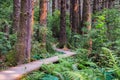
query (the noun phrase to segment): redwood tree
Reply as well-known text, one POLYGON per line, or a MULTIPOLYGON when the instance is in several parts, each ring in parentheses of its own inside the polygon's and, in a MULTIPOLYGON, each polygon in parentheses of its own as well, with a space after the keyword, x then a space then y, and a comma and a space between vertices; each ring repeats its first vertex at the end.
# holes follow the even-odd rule
POLYGON ((73 6, 72 11, 72 32, 77 33, 78 27, 79 21, 78 23, 79 19, 79 11, 78 13, 79 9, 78 0, 73 0, 71 4, 73 4, 72 8, 73 6))
POLYGON ((20 15, 20 1, 22 0, 13 0, 13 32, 16 33, 19 27, 20 15))
POLYGON ((21 0, 21 9, 20 18, 20 22, 18 31, 17 38, 17 40, 18 38, 16 47, 17 57, 16 55, 17 59, 17 63, 19 64, 22 64, 26 62, 30 62, 30 58, 31 46, 31 32, 32 18, 32 0, 21 0))
POLYGON ((66 17, 65 19, 66 15, 66 4, 65 0, 61 0, 61 8, 60 13, 61 11, 60 18, 60 36, 59 41, 60 47, 62 47, 63 48, 66 44, 67 43, 66 36, 66 17))
POLYGON ((55 4, 56 0, 52 0, 52 14, 53 14, 56 8, 55 4))
MULTIPOLYGON (((44 27, 44 29, 47 25, 47 0, 40 0, 40 22, 39 22, 41 27, 44 27)), ((46 46, 46 33, 45 33, 43 34, 42 35, 42 42, 45 46, 44 47, 46 46)))
POLYGON ((47 0, 40 0, 40 25, 42 26, 46 26, 47 22, 47 0))
MULTIPOLYGON (((91 7, 90 2, 92 1, 88 0, 84 0, 83 3, 84 7, 83 5, 83 25, 86 29, 87 28, 88 31, 92 30, 91 29, 91 7)), ((89 47, 89 52, 87 53, 91 53, 92 47, 92 42, 91 38, 88 42, 90 43, 88 43, 89 47)), ((89 33, 87 32, 83 32, 83 36, 85 33, 89 33)))

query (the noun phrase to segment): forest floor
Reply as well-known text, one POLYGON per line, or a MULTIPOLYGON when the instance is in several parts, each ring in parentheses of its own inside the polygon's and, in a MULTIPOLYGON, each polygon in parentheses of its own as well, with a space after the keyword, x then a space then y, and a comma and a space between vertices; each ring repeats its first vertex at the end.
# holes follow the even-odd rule
POLYGON ((40 60, 39 60, 25 64, 10 68, 4 71, 1 71, 0 74, 0 80, 9 80, 7 79, 12 80, 18 80, 24 76, 24 75, 29 73, 40 68, 42 64, 47 64, 55 62, 62 58, 63 58, 75 55, 77 53, 72 52, 69 50, 66 51, 62 49, 56 49, 58 48, 54 49, 59 52, 61 52, 66 53, 61 55, 60 55, 48 58, 40 60))

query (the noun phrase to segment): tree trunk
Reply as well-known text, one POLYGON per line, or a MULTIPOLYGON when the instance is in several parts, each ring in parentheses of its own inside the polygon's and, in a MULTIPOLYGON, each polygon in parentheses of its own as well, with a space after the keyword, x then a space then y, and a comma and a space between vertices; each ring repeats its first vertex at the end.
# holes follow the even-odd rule
POLYGON ((16 33, 18 31, 20 18, 20 4, 21 0, 13 0, 13 32, 16 33))
MULTIPOLYGON (((47 0, 40 0, 40 26, 42 27, 46 27, 47 25, 47 0)), ((46 33, 45 33, 43 34, 42 35, 42 42, 44 45, 45 48, 46 46, 46 33)))
MULTIPOLYGON (((83 34, 88 33, 91 29, 91 9, 90 0, 84 0, 83 3, 84 7, 83 5, 83 25, 86 29, 87 27, 88 32, 86 32, 84 33, 83 31, 83 34)), ((89 46, 89 52, 88 52, 90 55, 92 48, 92 40, 90 39, 88 44, 89 46)))
POLYGON ((57 7, 59 11, 61 8, 61 0, 57 0, 57 7))
POLYGON ((20 21, 20 26, 18 31, 17 38, 18 38, 16 47, 17 57, 17 62, 18 64, 22 64, 28 62, 30 62, 30 58, 31 46, 31 32, 32 18, 32 0, 21 0, 21 6, 20 21))
POLYGON ((72 31, 73 33, 77 33, 78 27, 78 25, 79 21, 78 23, 79 19, 79 14, 78 13, 79 9, 78 0, 73 0, 72 4, 73 2, 72 15, 72 31))
POLYGON ((72 20, 73 14, 72 16, 73 12, 73 0, 70 0, 70 26, 72 30, 72 22, 73 24, 72 20))
POLYGON ((113 8, 114 6, 114 4, 115 0, 109 0, 108 8, 113 8))
POLYGON ((82 0, 78 0, 79 2, 79 28, 78 29, 80 34, 82 34, 82 11, 83 3, 82 5, 83 1, 82 0))
POLYGON ((84 5, 83 8, 83 26, 87 28, 89 30, 91 30, 91 11, 90 0, 84 0, 83 5, 84 5))
POLYGON ((70 10, 70 0, 66 0, 66 12, 68 12, 69 14, 70 10))
POLYGON ((105 0, 102 0, 102 9, 106 8, 105 7, 105 0))
POLYGON ((53 14, 56 8, 55 3, 56 0, 52 0, 52 14, 53 14))
POLYGON ((105 2, 105 7, 107 10, 108 6, 109 1, 107 0, 105 2))
POLYGON ((35 4, 34 0, 32 0, 32 26, 31 31, 33 36, 33 32, 34 20, 34 4, 35 4))
POLYGON ((46 26, 47 22, 47 0, 40 0, 40 25, 42 26, 46 26))
POLYGON ((98 0, 97 2, 98 6, 98 10, 99 12, 102 8, 102 0, 98 0))
POLYGON ((96 13, 97 9, 97 3, 98 5, 97 1, 99 0, 94 0, 93 3, 93 13, 96 13))
POLYGON ((65 0, 61 0, 61 9, 60 22, 60 36, 59 43, 61 48, 63 48, 66 44, 67 43, 66 38, 66 17, 65 19, 66 15, 66 4, 65 0))

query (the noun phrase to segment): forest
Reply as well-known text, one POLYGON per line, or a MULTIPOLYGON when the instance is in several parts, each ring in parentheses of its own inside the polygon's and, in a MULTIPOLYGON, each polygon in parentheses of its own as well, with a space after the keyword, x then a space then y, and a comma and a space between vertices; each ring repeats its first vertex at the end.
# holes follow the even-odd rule
POLYGON ((0 0, 0 80, 120 80, 120 22, 120 0, 0 0))

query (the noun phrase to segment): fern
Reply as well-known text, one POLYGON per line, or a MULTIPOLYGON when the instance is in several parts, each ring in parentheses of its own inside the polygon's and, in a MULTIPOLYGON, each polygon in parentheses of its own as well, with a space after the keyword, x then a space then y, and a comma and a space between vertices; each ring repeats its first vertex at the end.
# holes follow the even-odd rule
POLYGON ((38 72, 34 72, 30 74, 21 80, 38 80, 43 77, 45 73, 37 71, 38 72))
POLYGON ((118 64, 117 64, 119 61, 119 57, 118 57, 113 53, 112 52, 110 49, 103 47, 102 49, 104 54, 105 52, 106 56, 109 56, 110 65, 111 63, 113 67, 119 78, 120 78, 120 68, 118 64))
MULTIPOLYGON (((91 69, 84 69, 86 70, 74 71, 67 71, 63 73, 66 79, 69 80, 96 80, 97 78, 94 73, 91 69)), ((103 80, 103 79, 102 78, 102 80, 103 80)))

